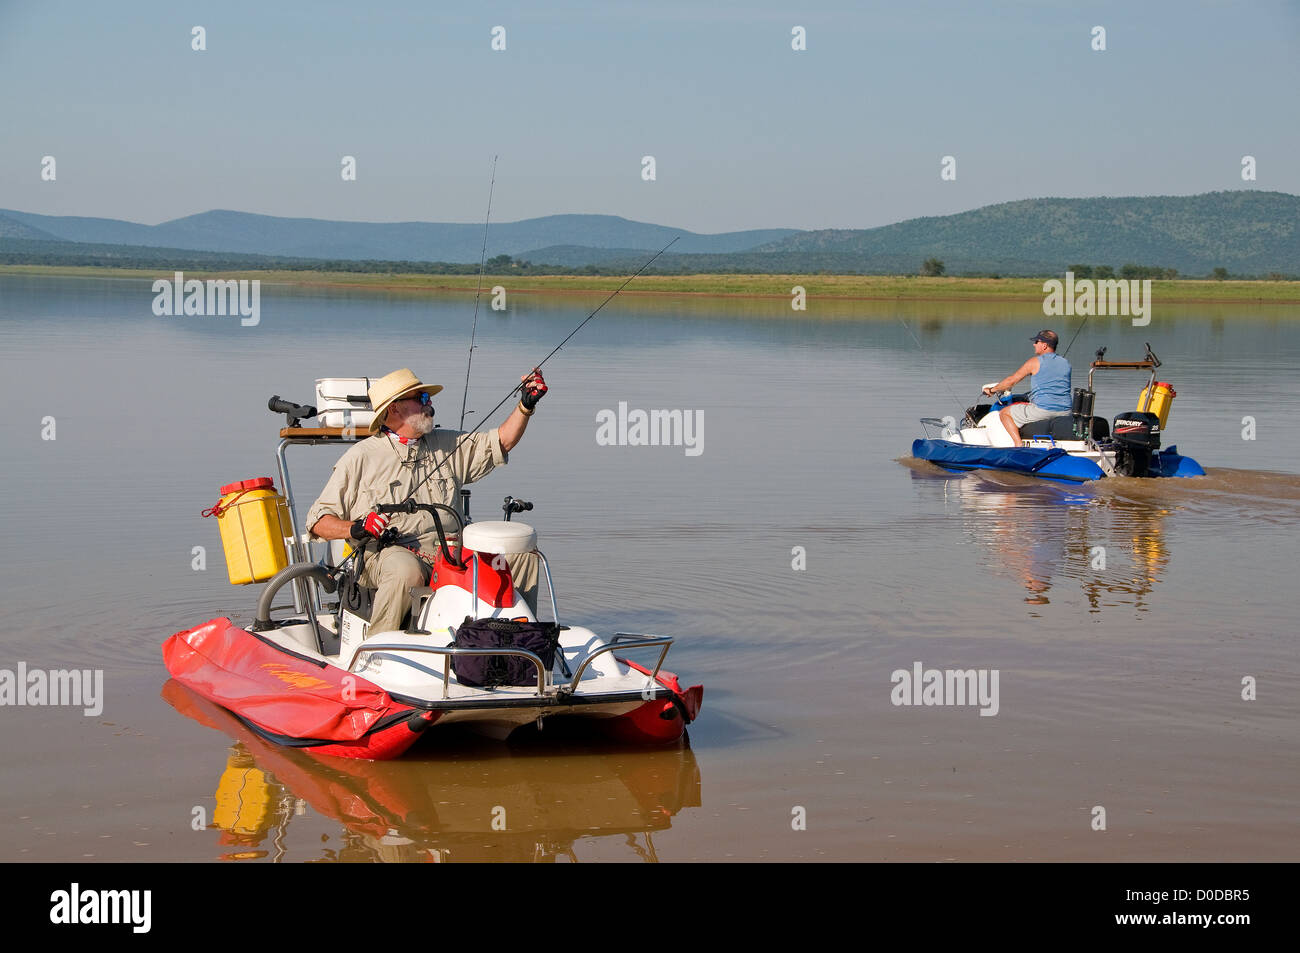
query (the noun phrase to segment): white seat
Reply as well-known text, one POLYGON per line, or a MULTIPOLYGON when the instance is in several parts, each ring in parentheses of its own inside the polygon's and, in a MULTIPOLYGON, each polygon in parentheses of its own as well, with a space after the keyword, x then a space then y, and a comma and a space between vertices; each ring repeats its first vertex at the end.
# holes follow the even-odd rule
POLYGON ((483 521, 471 523, 465 527, 463 535, 464 548, 478 552, 508 555, 532 552, 537 547, 537 535, 534 529, 526 523, 510 521, 483 521))

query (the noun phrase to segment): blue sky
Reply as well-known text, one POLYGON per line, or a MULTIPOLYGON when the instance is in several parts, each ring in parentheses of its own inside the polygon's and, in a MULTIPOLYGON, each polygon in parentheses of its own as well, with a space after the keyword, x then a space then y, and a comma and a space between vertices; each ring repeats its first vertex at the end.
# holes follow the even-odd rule
POLYGON ((1273 2, 730 3, 420 3, 76 2, 0 2, 0 206, 47 214, 106 216, 151 224, 217 207, 277 215, 374 221, 482 221, 493 154, 499 154, 493 221, 575 212, 612 214, 705 232, 764 227, 866 227, 1034 196, 1185 194, 1246 187, 1300 193, 1300 4, 1273 2), (1241 181, 1241 156, 1256 156, 1258 181, 1241 181), (943 155, 957 157, 957 181, 939 179, 943 155), (1089 49, 1094 24, 1106 27, 1107 51, 1089 49), (344 154, 357 158, 356 182, 339 177, 344 154), (807 51, 791 50, 791 27, 806 27, 807 51), (57 181, 40 181, 44 155, 57 159, 57 181), (656 157, 657 181, 640 178, 643 155, 656 157), (491 51, 491 28, 505 26, 507 50, 491 51), (207 50, 189 48, 194 25, 206 27, 207 50))

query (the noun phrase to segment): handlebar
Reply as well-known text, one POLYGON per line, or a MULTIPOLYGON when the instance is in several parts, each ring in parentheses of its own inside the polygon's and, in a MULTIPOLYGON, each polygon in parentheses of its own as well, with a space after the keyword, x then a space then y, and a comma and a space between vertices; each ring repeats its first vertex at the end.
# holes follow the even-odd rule
POLYGON ((502 507, 506 521, 510 520, 511 515, 533 509, 533 503, 517 499, 511 496, 505 496, 502 507))
MULTIPOLYGON (((442 504, 421 504, 410 500, 399 504, 381 504, 375 508, 378 513, 385 514, 425 512, 432 516, 434 520, 440 549, 447 562, 460 568, 465 568, 462 559, 464 522, 461 514, 452 507, 442 504), (457 529, 457 551, 454 559, 447 544, 446 535, 439 513, 441 511, 447 513, 454 519, 457 529)), ((385 541, 391 530, 387 530, 380 538, 381 546, 396 539, 396 535, 385 541)))

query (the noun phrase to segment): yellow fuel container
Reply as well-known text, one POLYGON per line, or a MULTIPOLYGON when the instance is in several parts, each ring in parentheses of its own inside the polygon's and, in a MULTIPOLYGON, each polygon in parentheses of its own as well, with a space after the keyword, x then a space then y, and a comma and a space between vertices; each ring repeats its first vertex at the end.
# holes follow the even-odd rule
POLYGON ((271 477, 264 477, 232 483, 221 488, 222 499, 202 515, 217 517, 223 545, 229 579, 232 584, 240 585, 267 580, 289 564, 285 540, 293 535, 289 523, 287 501, 275 488, 271 477))
POLYGON ((1157 382, 1153 384, 1153 392, 1148 399, 1148 392, 1151 388, 1143 388, 1139 396, 1137 408, 1139 412, 1144 411, 1158 415, 1161 430, 1166 429, 1167 423, 1172 402, 1176 396, 1176 392, 1168 382, 1157 382), (1146 406, 1149 398, 1150 405, 1146 406))

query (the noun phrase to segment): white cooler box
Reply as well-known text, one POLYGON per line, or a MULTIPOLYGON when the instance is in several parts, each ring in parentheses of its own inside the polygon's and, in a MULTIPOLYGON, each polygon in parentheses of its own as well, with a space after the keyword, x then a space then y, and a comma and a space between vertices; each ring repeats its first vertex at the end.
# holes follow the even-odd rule
POLYGON ((368 396, 368 391, 372 378, 327 378, 316 380, 316 396, 317 416, 320 426, 365 429, 369 426, 375 415, 368 396))

